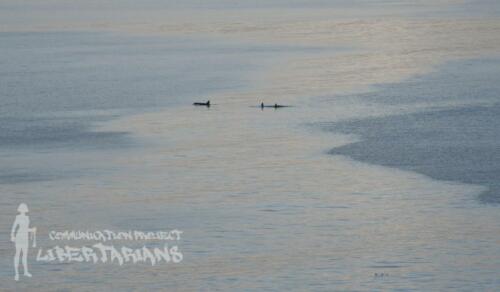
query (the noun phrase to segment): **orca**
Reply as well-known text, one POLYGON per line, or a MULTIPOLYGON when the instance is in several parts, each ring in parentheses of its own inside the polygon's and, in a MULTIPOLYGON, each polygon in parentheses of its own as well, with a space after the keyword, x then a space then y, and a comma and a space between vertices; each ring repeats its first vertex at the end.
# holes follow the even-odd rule
POLYGON ((208 102, 194 102, 193 105, 196 106, 205 106, 210 107, 210 100, 206 101, 208 102))
POLYGON ((281 108, 288 107, 290 106, 277 104, 271 105, 266 105, 262 102, 260 105, 260 106, 262 109, 265 108, 281 108))

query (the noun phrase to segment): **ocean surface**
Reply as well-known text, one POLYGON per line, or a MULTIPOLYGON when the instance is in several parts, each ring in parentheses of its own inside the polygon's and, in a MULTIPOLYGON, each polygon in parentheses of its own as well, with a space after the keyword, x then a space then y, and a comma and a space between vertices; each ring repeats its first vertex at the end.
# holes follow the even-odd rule
POLYGON ((330 130, 359 135, 361 141, 331 150, 331 154, 346 155, 357 160, 418 172, 440 180, 456 181, 486 186, 486 190, 477 197, 483 203, 500 203, 500 187, 498 178, 500 174, 500 86, 496 80, 500 74, 500 62, 496 59, 464 61, 448 64, 435 73, 423 77, 410 79, 398 84, 382 85, 374 92, 357 97, 380 105, 389 104, 397 104, 405 108, 413 104, 424 104, 426 109, 409 114, 395 115, 386 117, 349 121, 330 125, 330 130))
MULTIPOLYGON (((291 37, 284 19, 276 34, 307 41, 264 41, 253 33, 248 39, 190 34, 162 35, 99 31, 107 24, 98 23, 96 31, 37 29, 0 32, 0 291, 135 291, 139 290, 182 291, 242 290, 255 291, 496 291, 500 286, 500 186, 498 182, 500 160, 500 56, 474 53, 477 48, 466 38, 449 47, 428 36, 441 35, 448 29, 458 27, 458 35, 481 27, 482 23, 418 24, 422 40, 405 39, 398 45, 384 47, 385 37, 408 28, 377 20, 373 34, 362 18, 323 30, 321 24, 309 26, 307 33, 297 32, 293 22, 291 37), (182 263, 137 264, 36 262, 36 251, 57 245, 90 246, 93 241, 52 241, 48 235, 52 231, 77 230, 150 231, 183 230, 179 246, 184 256, 182 263), (27 203, 32 226, 37 226, 37 248, 30 248, 29 263, 33 277, 14 281, 14 246, 10 239, 11 226, 20 202, 27 203), (308 39, 318 27, 321 34, 337 28, 367 39, 371 47, 361 49, 344 43, 334 46, 308 39), (259 108, 260 102, 292 105, 282 109, 259 108), (193 102, 211 99, 211 108, 191 106, 193 102), (415 68, 426 60, 431 65, 415 68), (442 61, 449 54, 454 59, 442 61), (438 48, 427 48, 437 42, 438 48)), ((347 19, 358 9, 346 1, 280 2, 256 2, 261 9, 277 9, 289 5, 282 15, 292 17, 303 8, 348 7, 347 19)), ((484 16, 497 17, 498 4, 481 0, 481 5, 441 6, 432 13, 451 18, 484 16)), ((358 13, 387 15, 402 9, 401 17, 429 17, 408 0, 400 3, 360 1, 369 8, 358 13)), ((221 1, 203 8, 210 11, 222 7, 235 13, 256 8, 221 1)), ((171 8, 198 10, 197 3, 187 2, 171 8)), ((237 33, 265 31, 264 27, 241 27, 237 33)), ((112 243, 139 248, 144 242, 117 241, 112 243)), ((148 1, 143 12, 161 6, 160 2, 148 1)), ((12 13, 20 9, 17 2, 3 5, 12 13)), ((34 9, 34 22, 43 20, 41 9, 34 9)), ((477 37, 496 33, 493 27, 477 37)), ((23 22, 13 16, 8 25, 23 22)), ((48 7, 64 9, 56 3, 48 7)), ((60 19, 71 18, 71 12, 60 19)))

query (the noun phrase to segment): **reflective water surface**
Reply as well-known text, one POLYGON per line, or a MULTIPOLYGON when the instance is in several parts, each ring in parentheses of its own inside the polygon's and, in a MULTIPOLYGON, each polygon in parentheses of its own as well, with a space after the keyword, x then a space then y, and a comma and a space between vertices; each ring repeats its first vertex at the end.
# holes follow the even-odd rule
MULTIPOLYGON (((0 259, 0 290, 76 291, 195 290, 291 290, 470 291, 497 290, 500 285, 500 221, 497 200, 498 101, 498 55, 500 28, 497 4, 487 0, 468 10, 470 3, 459 5, 440 0, 417 8, 409 1, 357 2, 360 6, 338 2, 315 1, 310 7, 302 2, 230 6, 231 13, 218 12, 224 1, 203 8, 197 18, 184 14, 198 9, 196 3, 179 4, 181 25, 170 19, 162 19, 154 8, 163 4, 148 0, 144 9, 133 14, 125 3, 124 15, 137 17, 120 24, 122 13, 104 20, 98 18, 110 11, 89 6, 80 11, 85 25, 69 14, 47 22, 42 9, 35 9, 30 32, 19 19, 5 18, 5 32, 0 33, 0 259), (179 246, 185 256, 181 264, 137 264, 45 263, 35 261, 35 248, 30 249, 30 267, 33 277, 14 282, 13 260, 14 248, 9 232, 20 201, 29 204, 31 225, 37 227, 37 245, 44 248, 67 243, 50 241, 48 235, 51 230, 183 230, 179 246), (288 108, 260 110, 260 102, 294 105, 288 108), (211 99, 212 107, 193 107, 191 102, 211 99), (336 12, 344 18, 331 19, 336 12), (256 14, 263 23, 255 24, 256 14), (282 9, 282 15, 270 13, 282 9)), ((19 3, 2 4, 14 16, 19 3)), ((55 1, 48 1, 47 7, 69 8, 55 1)))

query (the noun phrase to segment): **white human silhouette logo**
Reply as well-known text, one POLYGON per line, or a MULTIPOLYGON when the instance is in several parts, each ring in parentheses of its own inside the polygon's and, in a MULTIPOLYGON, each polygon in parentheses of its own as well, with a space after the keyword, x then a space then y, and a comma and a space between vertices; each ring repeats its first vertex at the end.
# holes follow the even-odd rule
POLYGON ((32 228, 29 227, 30 223, 30 218, 25 214, 29 211, 27 206, 25 203, 21 203, 17 210, 19 213, 16 217, 12 227, 11 236, 11 241, 15 243, 15 247, 16 251, 14 258, 15 276, 15 280, 18 281, 19 279, 19 263, 22 254, 22 261, 24 272, 24 276, 32 277, 28 270, 28 266, 27 262, 29 243, 29 235, 32 234, 33 242, 33 247, 36 247, 36 227, 32 228))

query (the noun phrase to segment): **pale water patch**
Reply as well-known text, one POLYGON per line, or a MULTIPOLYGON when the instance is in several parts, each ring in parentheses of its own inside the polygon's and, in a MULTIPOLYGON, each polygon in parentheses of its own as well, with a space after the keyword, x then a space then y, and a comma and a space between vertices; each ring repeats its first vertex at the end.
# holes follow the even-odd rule
MULTIPOLYGON (((487 288, 494 284, 495 274, 477 266, 467 273, 455 265, 456 261, 468 262, 485 259, 496 250, 488 230, 495 227, 488 224, 496 215, 476 206, 474 197, 483 187, 435 181, 424 176, 382 167, 367 165, 338 156, 328 158, 323 151, 333 144, 340 146, 353 141, 350 137, 309 131, 296 124, 295 117, 305 113, 301 107, 275 111, 229 104, 207 108, 182 107, 113 121, 104 130, 120 131, 125 125, 137 139, 149 141, 148 146, 114 158, 111 164, 119 170, 101 179, 102 186, 93 186, 84 180, 72 199, 82 198, 79 208, 70 211, 77 215, 92 207, 94 221, 107 220, 117 227, 155 227, 177 223, 185 233, 186 261, 180 266, 160 268, 144 268, 142 275, 131 280, 123 280, 123 274, 134 273, 134 269, 106 268, 108 279, 122 278, 118 287, 124 288, 135 285, 155 287, 164 281, 178 288, 195 289, 201 287, 228 289, 234 288, 276 289, 316 287, 323 290, 330 285, 347 289, 411 289, 452 288, 461 279, 475 277, 465 288, 487 288), (464 246, 472 244, 472 238, 480 238, 485 243, 470 253, 463 253, 464 246), (386 272, 391 276, 383 280, 374 278, 374 273, 386 272), (169 277, 158 277, 159 273, 168 273, 169 277), (84 202, 92 193, 92 202, 84 202)), ((46 196, 62 192, 57 189, 47 190, 46 196)), ((78 226, 86 222, 72 222, 78 226)), ((99 267, 95 272, 104 272, 99 267)))

